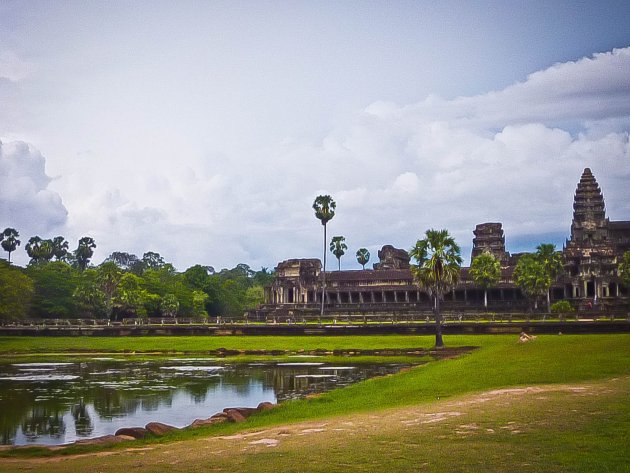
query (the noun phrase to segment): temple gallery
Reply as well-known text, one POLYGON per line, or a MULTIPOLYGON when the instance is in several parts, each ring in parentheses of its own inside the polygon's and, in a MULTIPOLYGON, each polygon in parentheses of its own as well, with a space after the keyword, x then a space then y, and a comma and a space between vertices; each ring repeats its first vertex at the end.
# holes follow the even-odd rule
MULTIPOLYGON (((566 299, 577 309, 591 308, 594 304, 609 308, 622 307, 630 291, 620 283, 616 268, 624 252, 630 251, 630 221, 612 221, 607 218, 603 194, 591 170, 585 168, 575 191, 570 237, 562 248, 564 270, 552 286, 550 293, 551 301, 566 299)), ((325 304, 328 310, 347 314, 386 311, 397 311, 401 313, 430 309, 431 301, 429 294, 417 285, 410 270, 410 259, 407 251, 386 244, 378 253, 379 260, 371 269, 334 271, 326 272, 325 304)), ((322 267, 320 259, 288 259, 276 265, 276 279, 265 291, 265 303, 257 312, 258 316, 281 315, 296 312, 306 316, 317 311, 322 297, 322 267)), ((501 276, 499 282, 488 290, 488 310, 499 311, 526 310, 529 302, 515 282, 513 276, 518 260, 523 254, 510 254, 506 249, 504 232, 501 223, 481 223, 475 227, 471 260, 484 252, 491 252, 501 264, 501 276)), ((444 298, 444 310, 463 310, 484 308, 484 290, 473 282, 469 267, 462 267, 459 281, 444 298)))

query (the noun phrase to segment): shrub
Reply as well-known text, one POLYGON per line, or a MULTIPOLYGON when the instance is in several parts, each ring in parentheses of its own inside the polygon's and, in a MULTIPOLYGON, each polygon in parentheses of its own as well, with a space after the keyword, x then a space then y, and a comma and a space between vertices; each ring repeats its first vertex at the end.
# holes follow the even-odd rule
POLYGON ((550 309, 552 313, 556 313, 563 314, 568 313, 576 311, 575 310, 571 304, 566 300, 561 300, 556 302, 551 305, 550 309))

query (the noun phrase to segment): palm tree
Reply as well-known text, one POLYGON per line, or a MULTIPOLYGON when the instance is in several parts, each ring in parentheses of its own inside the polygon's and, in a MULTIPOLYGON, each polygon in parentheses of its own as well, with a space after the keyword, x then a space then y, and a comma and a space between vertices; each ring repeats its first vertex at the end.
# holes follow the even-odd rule
POLYGON ((320 220, 323 226, 323 271, 321 308, 319 322, 320 323, 323 316, 325 299, 326 277, 326 236, 327 222, 333 218, 335 214, 336 204, 330 195, 319 195, 315 200, 312 207, 315 211, 316 218, 320 220))
POLYGON ((544 243, 537 246, 537 250, 536 255, 545 270, 548 274, 550 279, 550 284, 546 291, 547 303, 547 310, 550 311, 550 292, 551 286, 557 279, 563 270, 563 258, 561 252, 556 251, 555 245, 547 243, 544 243))
POLYGON ((50 261, 53 256, 53 243, 51 239, 44 240, 38 236, 32 236, 24 247, 28 255, 31 259, 29 264, 38 264, 50 261))
POLYGON ((22 242, 16 238, 20 236, 19 235, 18 231, 12 228, 6 228, 0 235, 0 239, 1 245, 4 250, 8 252, 8 262, 11 263, 11 254, 22 242))
POLYGON ((370 253, 369 252, 366 248, 359 248, 361 249, 357 250, 356 255, 358 263, 362 265, 363 270, 365 269, 365 265, 369 262, 370 257, 370 253))
POLYGON ((79 240, 77 248, 74 253, 80 270, 85 270, 88 264, 90 259, 93 255, 94 249, 96 245, 92 237, 84 237, 79 240))
POLYGON ((69 245, 65 238, 61 236, 56 236, 58 237, 53 238, 52 243, 53 250, 52 248, 53 255, 57 261, 62 261, 66 259, 68 253, 68 249, 69 245))
POLYGON ((528 298, 534 302, 534 310, 538 310, 538 299, 547 293, 552 283, 551 277, 549 273, 545 268, 542 261, 536 254, 528 253, 520 257, 513 274, 514 281, 522 290, 528 298))
POLYGON ((347 246, 345 243, 345 237, 341 236, 336 236, 331 239, 330 245, 330 251, 335 255, 338 260, 338 269, 340 272, 340 261, 341 257, 345 254, 345 250, 347 250, 347 246))
POLYGON ((484 306, 487 310, 487 291, 488 287, 495 285, 499 282, 501 275, 501 270, 500 263, 493 254, 485 250, 483 253, 473 259, 470 269, 470 274, 473 280, 476 284, 484 289, 484 306))
POLYGON ((420 287, 425 288, 433 299, 436 324, 436 348, 444 347, 442 336, 442 318, 440 310, 440 302, 447 291, 456 284, 459 278, 462 259, 460 255, 460 248, 446 230, 437 230, 431 229, 426 231, 426 235, 424 239, 418 241, 410 252, 410 256, 417 261, 411 268, 412 274, 420 287))

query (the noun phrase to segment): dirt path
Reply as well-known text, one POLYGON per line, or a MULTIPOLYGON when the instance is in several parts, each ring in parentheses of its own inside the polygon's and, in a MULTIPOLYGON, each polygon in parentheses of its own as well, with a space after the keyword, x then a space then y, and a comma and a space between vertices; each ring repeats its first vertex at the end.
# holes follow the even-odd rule
MULTIPOLYGON (((593 456, 585 456, 581 464, 563 458, 562 453, 584 442, 591 447, 598 437, 591 438, 592 432, 604 436, 607 423, 611 424, 609 435, 616 435, 615 418, 619 419, 619 408, 630 395, 630 378, 617 378, 602 382, 574 385, 554 385, 496 390, 426 404, 288 425, 233 435, 82 455, 40 459, 0 459, 0 472, 40 471, 45 472, 88 472, 93 473, 142 471, 155 472, 195 472, 224 471, 229 472, 380 471, 507 471, 517 468, 521 471, 579 471, 582 463, 588 467, 593 456)), ((610 456, 614 472, 615 453, 610 456)), ((579 451, 576 458, 581 461, 579 451)))

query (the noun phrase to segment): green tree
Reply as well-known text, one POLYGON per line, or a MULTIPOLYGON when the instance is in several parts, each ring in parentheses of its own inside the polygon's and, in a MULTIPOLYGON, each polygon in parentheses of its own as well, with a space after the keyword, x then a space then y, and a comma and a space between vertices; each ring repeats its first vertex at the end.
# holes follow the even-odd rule
POLYGON ((42 264, 50 261, 53 256, 53 244, 52 240, 44 240, 38 236, 32 236, 25 246, 28 255, 31 259, 29 264, 42 264))
POLYGON ((144 263, 145 268, 154 269, 160 268, 166 264, 164 259, 159 253, 150 251, 144 253, 142 258, 142 262, 144 263))
POLYGON ((0 320, 18 320, 27 317, 30 307, 31 300, 34 293, 34 284, 30 277, 24 274, 21 268, 12 267, 7 261, 0 260, 0 320))
POLYGON ((5 228, 3 232, 0 235, 0 239, 1 245, 4 250, 8 252, 8 260, 10 264, 11 258, 11 254, 22 242, 18 239, 19 235, 18 231, 12 228, 5 228))
POLYGON ((119 284, 123 275, 122 271, 112 262, 103 262, 96 270, 96 276, 94 281, 98 290, 102 295, 102 299, 107 318, 111 318, 114 311, 119 284))
POLYGON ((261 267, 261 270, 256 272, 255 273, 252 278, 252 283, 255 287, 257 285, 262 287, 270 285, 273 281, 275 277, 274 271, 270 271, 265 267, 261 267))
MULTIPOLYGON (((617 272, 619 278, 621 283, 626 289, 626 291, 630 291, 630 251, 626 251, 623 255, 621 260, 618 265, 617 272)), ((630 304, 630 297, 629 302, 630 304)))
POLYGON ((561 252, 556 251, 555 245, 542 243, 542 244, 538 245, 536 255, 549 277, 549 286, 546 290, 547 306, 547 310, 549 313, 551 307, 550 298, 550 293, 551 287, 556 281, 562 272, 563 270, 563 257, 561 252))
POLYGON ((112 262, 116 264, 120 269, 126 272, 131 272, 139 276, 141 275, 144 269, 144 264, 135 254, 131 254, 126 252, 113 252, 104 260, 107 262, 112 262))
POLYGON ((61 236, 57 236, 51 240, 52 248, 52 254, 57 261, 65 261, 67 257, 68 253, 68 249, 69 245, 65 238, 61 236))
POLYGON ((411 268, 412 273, 419 286, 426 289, 433 299, 436 325, 436 348, 444 347, 442 335, 442 317, 440 309, 440 302, 444 296, 457 282, 459 278, 462 261, 459 247, 455 241, 449 234, 447 230, 437 230, 431 229, 426 231, 425 238, 417 242, 410 252, 410 256, 417 262, 411 268))
POLYGON ((27 273, 34 283, 34 290, 31 312, 36 318, 72 318, 78 316, 76 300, 73 296, 78 286, 78 274, 76 269, 61 260, 45 264, 32 265, 27 268, 27 273))
POLYGON ((199 317, 207 317, 208 315, 205 306, 207 301, 209 297, 206 293, 200 290, 193 290, 193 315, 199 317))
POLYGON ((115 303, 123 314, 130 314, 141 318, 146 316, 146 310, 144 305, 146 300, 147 291, 143 287, 143 282, 142 278, 132 273, 124 273, 121 277, 116 289, 115 303))
POLYGON ((163 296, 160 304, 160 308, 163 315, 169 317, 174 317, 177 315, 179 308, 179 302, 177 298, 174 294, 170 294, 163 296))
POLYGON ((365 270, 365 265, 369 262, 370 256, 370 252, 365 248, 359 248, 361 249, 357 250, 356 255, 358 263, 362 265, 363 270, 365 270))
POLYGON ((542 260, 535 254, 525 254, 519 258, 513 276, 516 283, 522 290, 528 298, 534 302, 534 309, 538 309, 538 302, 539 298, 544 296, 548 291, 552 283, 552 279, 550 274, 546 269, 542 260))
POLYGON ((470 269, 470 274, 475 284, 483 288, 484 292, 484 307, 487 308, 487 288, 493 286, 499 282, 501 275, 501 270, 500 263, 493 254, 487 251, 485 251, 473 259, 470 269))
POLYGON ((340 272, 340 259, 345 253, 347 249, 347 245, 345 243, 345 237, 341 236, 334 236, 331 241, 329 246, 330 250, 335 256, 338 260, 338 269, 340 272))
POLYGON ((327 224, 335 215, 336 204, 330 195, 319 195, 315 200, 312 207, 314 208, 316 218, 319 219, 323 227, 323 253, 322 286, 321 311, 320 312, 319 322, 320 324, 323 317, 324 310, 326 283, 326 245, 327 239, 326 234, 327 228, 327 224))
POLYGON ((621 260, 618 265, 618 275, 620 279, 622 284, 628 289, 630 289, 630 251, 626 251, 623 255, 621 260))
POLYGON ((77 286, 73 294, 73 298, 75 302, 78 312, 81 317, 88 318, 109 317, 108 308, 105 301, 105 295, 101 289, 97 272, 95 269, 87 269, 80 273, 77 286))
POLYGON ((79 269, 83 271, 87 268, 89 262, 93 255, 96 245, 94 239, 90 237, 84 237, 79 240, 77 248, 74 253, 79 269))
POLYGON ((245 291, 245 300, 244 309, 253 309, 255 308, 264 302, 264 290, 262 286, 252 286, 245 291))

